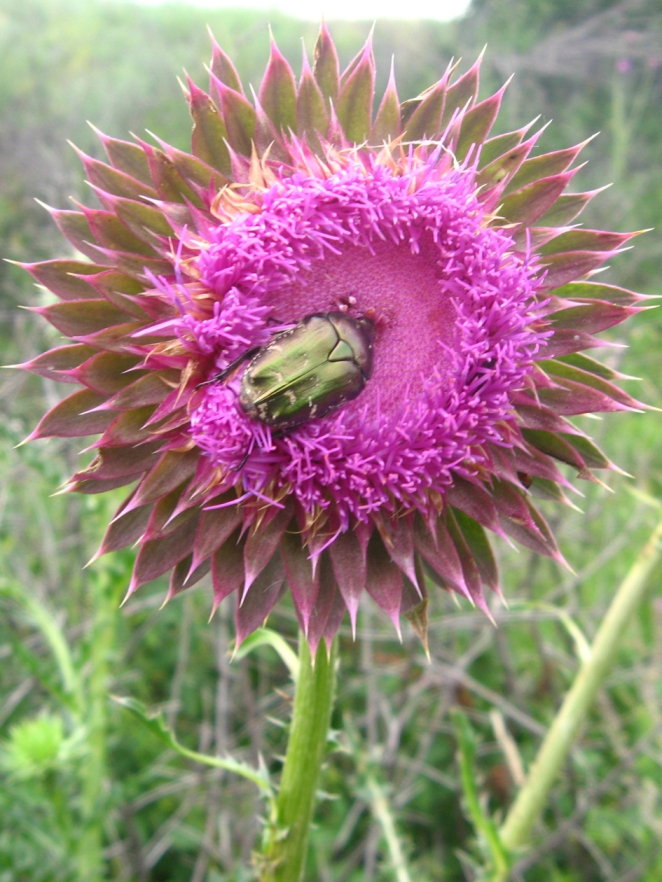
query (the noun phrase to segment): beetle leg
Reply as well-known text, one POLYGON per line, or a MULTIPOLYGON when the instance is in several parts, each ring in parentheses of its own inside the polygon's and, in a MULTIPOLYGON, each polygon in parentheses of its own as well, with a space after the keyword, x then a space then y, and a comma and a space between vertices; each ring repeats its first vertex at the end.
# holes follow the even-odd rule
POLYGON ((230 471, 237 472, 241 470, 246 463, 255 445, 255 439, 251 438, 249 445, 245 454, 238 466, 232 468, 230 471))
POLYGON ((218 382, 222 382, 236 370, 243 361, 251 358, 260 351, 260 347, 253 347, 240 355, 230 363, 227 367, 210 379, 202 382, 198 384, 197 388, 218 382))

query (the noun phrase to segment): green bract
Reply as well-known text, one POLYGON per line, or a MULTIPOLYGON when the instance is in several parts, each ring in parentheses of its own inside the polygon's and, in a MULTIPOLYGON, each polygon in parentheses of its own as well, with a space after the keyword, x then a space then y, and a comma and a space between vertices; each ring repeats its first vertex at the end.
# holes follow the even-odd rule
POLYGON ((323 416, 359 395, 372 373, 374 325, 365 317, 354 318, 341 312, 308 315, 293 328, 275 335, 270 342, 257 353, 246 369, 241 382, 240 404, 246 415, 279 429, 289 429, 314 418, 323 416))

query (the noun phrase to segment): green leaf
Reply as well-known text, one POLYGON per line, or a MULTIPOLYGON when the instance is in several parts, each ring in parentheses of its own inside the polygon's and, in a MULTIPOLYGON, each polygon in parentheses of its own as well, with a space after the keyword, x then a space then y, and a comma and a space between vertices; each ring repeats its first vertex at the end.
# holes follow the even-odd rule
POLYGON ((150 187, 153 185, 146 156, 143 149, 139 145, 110 137, 105 135, 94 126, 90 124, 93 130, 101 140, 111 165, 118 170, 150 187))
POLYGON ((459 509, 454 508, 453 513, 459 528, 472 553, 482 579, 492 591, 499 594, 501 590, 497 563, 487 535, 483 527, 472 518, 459 509))
POLYGON ((496 136, 486 141, 482 146, 479 165, 479 169, 484 169, 520 145, 530 127, 531 124, 517 131, 511 132, 496 136))
POLYGON ((103 432, 117 415, 109 411, 89 411, 105 403, 105 397, 84 389, 76 392, 61 401, 44 416, 30 437, 32 439, 48 437, 75 437, 103 432))
POLYGON ((553 359, 543 363, 546 374, 559 378, 559 383, 572 391, 582 387, 595 390, 608 399, 611 399, 626 408, 636 408, 638 403, 630 396, 618 387, 593 373, 553 359))
POLYGON ((72 145, 77 152, 83 164, 90 183, 104 192, 133 199, 148 198, 157 198, 157 191, 151 186, 102 162, 84 154, 72 145))
POLYGON ((453 114, 456 110, 462 110, 466 105, 474 102, 478 93, 479 79, 479 72, 482 54, 468 71, 447 89, 444 109, 439 128, 443 131, 450 121, 453 114))
POLYGON ((579 453, 586 465, 590 468, 610 468, 619 471, 610 461, 591 439, 583 435, 566 436, 568 443, 579 453))
POLYGON ((556 201, 549 207, 543 216, 538 219, 538 224, 547 227, 557 227, 564 226, 572 222, 583 210, 591 199, 600 191, 595 191, 573 194, 566 194, 560 195, 556 201))
POLYGON ((257 115, 255 109, 246 99, 243 95, 219 82, 218 89, 221 102, 223 118, 228 130, 228 140, 233 149, 244 156, 250 156, 254 137, 257 115))
POLYGON ((219 110, 209 95, 196 87, 193 83, 189 81, 189 107, 194 123, 192 135, 192 150, 195 155, 211 166, 226 174, 231 173, 231 165, 229 153, 226 142, 227 130, 219 110))
POLYGON ((433 138, 438 136, 446 97, 447 78, 444 78, 413 101, 418 103, 407 121, 403 136, 407 141, 420 140, 426 137, 433 138))
POLYGON ((119 410, 124 410, 156 404, 160 404, 176 383, 178 379, 178 373, 173 369, 165 369, 145 374, 138 379, 126 386, 108 400, 107 406, 119 410))
POLYGON ((43 662, 28 649, 18 637, 9 632, 16 653, 31 671, 55 697, 75 712, 81 713, 84 705, 82 687, 65 634, 52 610, 43 603, 36 594, 28 591, 20 584, 0 583, 0 595, 11 599, 18 604, 30 622, 39 632, 48 646, 62 685, 61 688, 54 682, 50 672, 43 671, 43 662))
POLYGON ((328 118, 322 93, 318 84, 313 76, 308 63, 307 58, 304 54, 304 65, 300 81, 297 97, 297 132, 301 135, 305 135, 310 139, 316 139, 317 134, 326 135, 328 127, 328 118))
POLYGON ((576 228, 564 232, 554 238, 540 248, 540 254, 549 255, 561 252, 586 251, 609 252, 619 248, 635 234, 621 233, 576 228))
POLYGON ((483 845, 488 852, 497 878, 506 879, 510 860, 505 848, 501 842, 497 826, 483 810, 479 794, 475 771, 476 740, 466 715, 458 707, 451 709, 451 716, 458 744, 458 749, 461 781, 467 813, 483 845))
POLYGON ((221 82, 228 86, 235 91, 243 94, 243 90, 240 78, 233 63, 227 54, 220 47, 210 32, 212 43, 212 50, 211 73, 221 82))
POLYGON ((295 79, 292 69, 278 49, 272 37, 270 56, 260 88, 259 95, 259 101, 263 109, 277 130, 287 134, 289 130, 296 131, 296 106, 297 100, 295 79))
POLYGON ((388 84, 379 107, 376 118, 371 131, 370 139, 372 144, 381 144, 386 141, 397 138, 401 132, 401 119, 400 106, 392 70, 388 84))
POLYGON ((82 211, 52 209, 44 205, 57 225, 60 231, 79 252, 92 261, 105 262, 105 256, 103 252, 98 246, 97 238, 90 226, 88 219, 82 211))
POLYGON ((259 628, 245 639, 233 654, 233 659, 240 660, 258 647, 264 645, 271 646, 277 653, 281 660, 287 667, 294 682, 297 682, 299 671, 299 663, 298 656, 281 635, 273 630, 265 628, 259 628))
POLYGON ((531 149, 531 140, 524 143, 517 145, 506 151, 480 170, 477 175, 477 183, 481 186, 492 187, 503 182, 507 178, 514 173, 521 163, 523 159, 531 149))
POLYGON ((621 306, 631 306, 643 299, 647 299, 645 295, 638 294, 632 291, 617 286, 585 281, 575 281, 567 284, 555 291, 555 296, 561 297, 571 300, 594 299, 606 301, 621 306))
POLYGON ((195 448, 188 451, 166 451, 158 462, 151 470, 139 488, 133 501, 133 505, 141 505, 155 501, 170 492, 193 475, 197 467, 200 456, 200 451, 195 448))
POLYGON ((149 159, 151 172, 158 191, 159 198, 169 202, 190 203, 199 208, 205 208, 204 203, 181 176, 172 160, 161 149, 151 148, 149 152, 149 159))
POLYGON ((531 478, 531 483, 528 489, 529 493, 536 498, 548 500, 568 505, 576 511, 581 511, 564 493, 561 488, 555 481, 545 478, 535 476, 531 478))
POLYGON ((498 113, 504 91, 507 86, 503 86, 501 90, 494 95, 478 104, 465 114, 462 121, 459 140, 455 151, 458 161, 464 159, 473 144, 480 146, 485 140, 493 125, 498 113))
POLYGON ((145 231, 141 230, 142 238, 133 233, 114 213, 101 210, 85 209, 85 214, 98 244, 103 248, 153 257, 156 253, 153 248, 144 241, 145 231))
POLYGON ((355 143, 361 143, 369 137, 371 128, 372 105, 374 94, 374 85, 375 71, 370 49, 366 46, 361 60, 347 80, 340 93, 337 110, 338 119, 348 139, 355 143))
POLYGON ((107 270, 106 266, 66 259, 55 259, 32 264, 21 264, 35 279, 38 283, 51 291, 61 299, 67 301, 92 299, 99 296, 91 284, 77 276, 97 274, 107 270))
POLYGON ((162 713, 149 711, 142 702, 130 697, 112 696, 113 700, 128 710, 159 740, 167 746, 186 758, 210 767, 219 768, 239 775, 254 783, 264 793, 271 798, 273 793, 267 770, 262 766, 258 769, 230 758, 226 758, 211 756, 190 750, 179 743, 171 729, 166 724, 162 713))
POLYGON ((86 300, 66 301, 44 307, 39 307, 35 310, 60 331, 64 335, 70 338, 83 337, 126 320, 127 316, 113 305, 99 298, 94 300, 86 300))
POLYGON ((161 211, 143 202, 125 199, 121 197, 115 197, 113 201, 114 208, 120 220, 138 237, 147 238, 146 230, 162 236, 171 236, 174 231, 161 211))
POLYGON ((339 88, 339 67, 336 49, 324 22, 320 29, 314 50, 313 75, 329 107, 337 104, 339 88))
POLYGON ((528 159, 522 166, 511 183, 509 189, 513 191, 520 189, 542 178, 546 178, 563 172, 570 167, 585 144, 581 144, 574 147, 561 150, 528 159))
POLYGON ((586 464, 569 442, 571 436, 563 437, 558 433, 535 429, 522 429, 522 434, 525 440, 535 448, 548 455, 577 469, 582 475, 585 471, 586 464))
POLYGON ((543 215, 559 200, 573 173, 567 173, 539 180, 511 194, 504 199, 499 213, 509 223, 520 223, 525 226, 529 226, 536 221, 543 215))

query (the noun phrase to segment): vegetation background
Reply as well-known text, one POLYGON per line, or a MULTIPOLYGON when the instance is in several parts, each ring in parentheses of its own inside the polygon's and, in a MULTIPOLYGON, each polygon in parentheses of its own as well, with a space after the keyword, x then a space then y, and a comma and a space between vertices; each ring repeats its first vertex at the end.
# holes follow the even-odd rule
MULTIPOLYGON (((267 645, 231 663, 232 610, 225 605, 208 625, 211 591, 203 585, 160 609, 165 585, 146 586, 121 609, 132 553, 118 553, 84 570, 119 499, 62 495, 51 498, 81 455, 67 440, 16 447, 63 389, 20 371, 3 372, 0 471, 0 882, 96 882, 107 879, 165 882, 238 882, 250 879, 250 856, 261 831, 262 806, 250 783, 188 762, 167 748, 109 695, 131 695, 162 711, 184 745, 266 764, 277 776, 292 688, 284 665, 267 645)), ((431 600, 430 664, 410 630, 401 644, 377 608, 364 605, 357 642, 341 631, 341 678, 334 722, 340 732, 327 764, 306 879, 379 882, 395 878, 386 855, 376 807, 388 806, 413 880, 428 882, 470 880, 481 848, 463 810, 450 708, 463 706, 477 739, 474 774, 487 808, 498 818, 510 800, 577 668, 581 632, 590 639, 614 591, 661 514, 662 498, 662 413, 613 414, 590 425, 599 444, 633 478, 610 472, 604 486, 581 486, 580 511, 549 506, 547 512, 574 573, 499 544, 508 608, 495 606, 496 628, 465 604, 437 591, 431 600)), ((92 156, 102 149, 86 119, 114 138, 148 130, 186 150, 191 126, 176 78, 184 67, 204 86, 208 24, 247 82, 258 83, 268 56, 267 22, 262 14, 83 0, 0 0, 0 252, 15 261, 64 256, 67 248, 36 198, 56 207, 93 197, 66 137, 92 156)), ((583 218, 585 226, 622 230, 662 227, 662 9, 656 0, 474 0, 466 19, 454 22, 379 22, 374 38, 381 87, 395 53, 400 98, 411 97, 438 78, 452 55, 470 62, 487 41, 483 95, 515 73, 498 126, 505 129, 554 118, 540 149, 568 146, 601 132, 586 150, 581 189, 615 184, 595 199, 583 218)), ((536 832, 534 847, 517 862, 513 878, 530 882, 658 882, 662 877, 662 596, 655 589, 621 644, 613 669, 536 832)), ((18 306, 43 304, 45 296, 16 265, 0 265, 0 334, 3 363, 22 363, 53 344, 57 333, 18 306)), ((662 314, 647 310, 609 336, 630 348, 608 349, 610 363, 643 381, 626 385, 637 397, 662 408, 662 314)), ((607 279, 648 293, 662 295, 662 239, 654 231, 636 240, 635 249, 614 260, 607 279)), ((268 19, 282 51, 299 70, 301 35, 310 53, 317 28, 272 13, 268 19)), ((345 63, 366 38, 369 24, 337 22, 330 27, 345 63)), ((295 616, 285 604, 269 620, 272 626, 295 640, 295 616)))

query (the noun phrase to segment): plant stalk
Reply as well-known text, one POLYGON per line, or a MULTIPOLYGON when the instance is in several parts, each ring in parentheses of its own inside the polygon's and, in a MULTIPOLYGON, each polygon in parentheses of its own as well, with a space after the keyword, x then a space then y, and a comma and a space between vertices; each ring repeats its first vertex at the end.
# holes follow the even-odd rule
MULTIPOLYGON (((543 810, 548 794, 560 771, 614 660, 625 629, 647 590, 651 573, 662 557, 662 520, 640 553, 618 590, 597 632, 588 656, 581 667, 541 746, 524 784, 518 794, 500 830, 501 842, 505 849, 511 852, 526 845, 529 841, 531 830, 543 810)), ((506 870, 497 872, 492 878, 493 882, 503 882, 509 876, 506 870)))
POLYGON ((314 664, 306 638, 301 633, 299 641, 299 672, 295 687, 294 707, 287 750, 276 807, 275 829, 271 832, 265 853, 265 869, 262 876, 263 882, 300 882, 303 878, 309 834, 313 813, 320 768, 326 752, 327 739, 335 691, 336 639, 328 654, 323 640, 319 645, 314 664))

